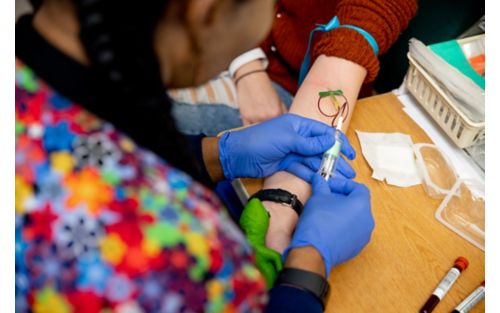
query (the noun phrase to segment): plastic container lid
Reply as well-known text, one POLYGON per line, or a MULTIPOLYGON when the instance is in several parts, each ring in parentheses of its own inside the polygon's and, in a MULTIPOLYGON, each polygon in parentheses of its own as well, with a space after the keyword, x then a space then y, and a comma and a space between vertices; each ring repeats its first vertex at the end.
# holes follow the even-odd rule
POLYGON ((484 186, 484 182, 464 180, 459 179, 437 209, 435 216, 439 221, 456 233, 477 247, 484 251, 485 247, 485 209, 484 186))
POLYGON ((413 146, 416 158, 416 162, 419 170, 422 176, 424 188, 429 196, 440 199, 444 198, 450 191, 456 182, 458 178, 454 168, 449 160, 438 147, 432 144, 425 144, 421 143, 413 146))

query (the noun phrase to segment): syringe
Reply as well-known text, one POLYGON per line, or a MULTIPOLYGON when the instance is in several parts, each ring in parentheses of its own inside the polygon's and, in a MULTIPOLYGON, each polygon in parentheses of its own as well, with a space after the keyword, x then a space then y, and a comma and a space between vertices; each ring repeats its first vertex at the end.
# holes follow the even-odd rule
POLYGON ((337 163, 340 157, 340 151, 342 146, 341 131, 342 126, 343 122, 343 117, 339 116, 338 122, 336 128, 335 135, 335 142, 333 146, 328 150, 324 152, 321 164, 319 171, 320 175, 324 177, 328 181, 331 176, 333 176, 337 163))

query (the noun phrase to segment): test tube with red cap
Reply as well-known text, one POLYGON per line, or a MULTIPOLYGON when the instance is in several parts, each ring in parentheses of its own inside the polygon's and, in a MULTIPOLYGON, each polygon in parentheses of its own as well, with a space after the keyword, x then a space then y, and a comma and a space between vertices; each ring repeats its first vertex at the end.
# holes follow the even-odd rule
POLYGON ((465 299, 451 312, 453 313, 467 313, 478 303, 485 297, 485 281, 483 281, 481 285, 477 288, 465 299))
POLYGON ((441 281, 437 287, 424 305, 419 312, 422 313, 428 313, 432 312, 437 305, 444 297, 463 271, 468 267, 469 261, 464 257, 458 257, 455 261, 453 266, 441 281))

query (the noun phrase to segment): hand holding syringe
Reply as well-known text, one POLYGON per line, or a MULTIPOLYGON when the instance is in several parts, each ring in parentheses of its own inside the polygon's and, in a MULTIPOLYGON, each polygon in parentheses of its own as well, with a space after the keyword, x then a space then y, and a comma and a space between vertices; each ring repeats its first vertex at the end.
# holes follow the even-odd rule
POLYGON ((335 133, 335 142, 333 146, 323 154, 323 156, 319 172, 327 181, 333 175, 340 157, 340 153, 342 146, 342 139, 341 134, 344 118, 344 112, 347 118, 348 112, 348 103, 341 90, 335 90, 337 91, 319 92, 318 108, 322 114, 329 117, 333 117, 332 127, 336 120, 337 122, 335 133), (321 99, 327 96, 331 96, 333 104, 337 110, 336 114, 330 115, 325 114, 321 108, 320 103, 321 99), (335 96, 339 96, 343 97, 345 101, 343 105, 339 106, 335 96))

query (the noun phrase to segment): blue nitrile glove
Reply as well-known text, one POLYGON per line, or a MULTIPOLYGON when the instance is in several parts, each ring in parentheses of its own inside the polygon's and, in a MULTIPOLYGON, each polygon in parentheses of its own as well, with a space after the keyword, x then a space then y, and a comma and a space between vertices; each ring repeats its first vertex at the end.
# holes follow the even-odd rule
MULTIPOLYGON (((315 174, 312 179, 312 185, 313 193, 311 197, 306 203, 302 214, 299 220, 291 242, 283 254, 284 259, 292 248, 311 246, 318 250, 324 261, 327 277, 329 276, 331 268, 354 257, 359 254, 369 241, 374 227, 374 220, 371 212, 370 193, 366 186, 349 180, 343 180, 350 182, 341 188, 336 188, 330 186, 320 174, 315 174), (341 191, 344 193, 335 193, 330 190, 341 191)), ((333 183, 337 179, 331 179, 333 183)))
MULTIPOLYGON (((315 174, 317 174, 319 169, 321 165, 323 154, 314 156, 302 158, 299 162, 294 162, 288 165, 286 171, 291 173, 305 181, 310 183, 315 174)), ((353 179, 356 174, 352 167, 339 155, 340 159, 335 169, 335 174, 331 177, 349 179, 353 179)), ((336 184, 340 183, 338 181, 334 181, 330 178, 330 182, 336 184)), ((332 191, 337 192, 336 190, 332 189, 332 191)), ((342 139, 346 141, 346 138, 342 139)))
MULTIPOLYGON (((270 176, 276 172, 286 170, 293 174, 294 164, 302 164, 307 167, 316 166, 312 171, 317 171, 323 152, 330 148, 334 142, 334 129, 326 124, 310 119, 291 114, 284 115, 250 127, 225 133, 219 140, 219 157, 224 175, 228 179, 247 177, 257 178, 270 176)), ((343 158, 339 163, 339 173, 348 178, 354 178, 355 172, 343 158)), ((343 134, 342 153, 351 160, 355 157, 355 152, 343 134)))

